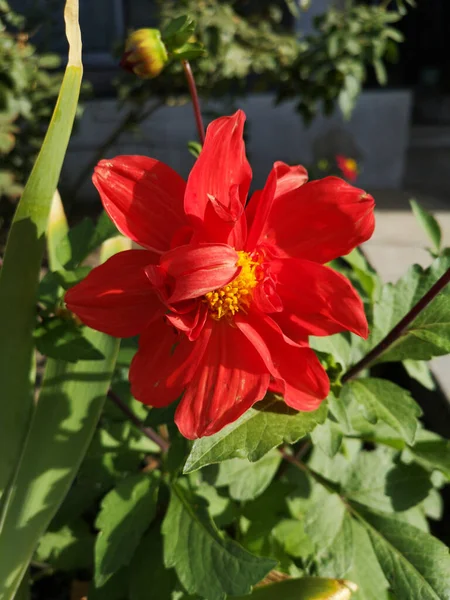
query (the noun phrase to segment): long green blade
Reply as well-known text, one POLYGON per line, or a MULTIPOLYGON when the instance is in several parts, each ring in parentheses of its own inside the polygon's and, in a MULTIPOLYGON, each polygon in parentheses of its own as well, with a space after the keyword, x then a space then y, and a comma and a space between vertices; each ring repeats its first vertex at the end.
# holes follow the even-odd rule
POLYGON ((14 596, 40 537, 44 532, 65 496, 74 478, 92 437, 101 412, 112 375, 120 341, 92 330, 87 334, 90 342, 104 355, 105 359, 93 361, 80 361, 76 364, 51 359, 47 362, 42 389, 32 421, 25 448, 6 513, 0 538, 0 600, 11 600, 14 596))
POLYGON ((18 462, 33 408, 33 344, 32 331, 34 327, 36 296, 41 262, 45 244, 45 234, 51 203, 57 184, 75 116, 82 76, 81 51, 81 38, 78 23, 78 0, 67 0, 65 9, 66 27, 70 48, 68 65, 53 116, 41 150, 17 208, 6 246, 3 265, 0 274, 0 377, 2 393, 0 400, 0 420, 2 431, 0 438, 0 498, 10 482, 18 462))

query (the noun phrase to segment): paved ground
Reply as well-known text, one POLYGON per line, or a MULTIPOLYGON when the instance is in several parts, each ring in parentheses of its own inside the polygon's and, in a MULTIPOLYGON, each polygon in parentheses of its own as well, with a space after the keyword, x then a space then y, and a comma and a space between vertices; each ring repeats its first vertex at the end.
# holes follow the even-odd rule
MULTIPOLYGON (((393 190, 370 190, 377 203, 377 217, 375 233, 371 240, 364 245, 364 249, 371 263, 379 272, 385 281, 395 281, 403 275, 411 264, 416 263, 426 266, 430 264, 432 259, 426 249, 429 244, 427 238, 411 212, 409 205, 409 199, 413 197, 436 216, 443 231, 443 246, 450 246, 450 199, 439 198, 421 193, 393 190)), ((432 369, 439 383, 450 400, 450 355, 435 359, 432 363, 432 369)))

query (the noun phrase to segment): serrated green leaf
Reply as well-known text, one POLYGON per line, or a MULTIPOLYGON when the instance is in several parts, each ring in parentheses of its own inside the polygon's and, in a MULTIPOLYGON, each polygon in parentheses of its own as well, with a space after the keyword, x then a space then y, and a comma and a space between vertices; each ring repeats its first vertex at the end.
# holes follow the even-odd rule
POLYGON ((392 453, 384 451, 362 452, 352 464, 342 485, 344 493, 351 499, 370 507, 388 512, 398 512, 407 510, 418 504, 426 498, 432 486, 429 474, 418 465, 394 464, 392 458, 392 453))
POLYGON ((311 433, 311 439, 314 445, 316 445, 329 457, 334 457, 340 449, 343 437, 342 431, 338 424, 328 418, 325 423, 317 425, 311 433))
POLYGON ((208 514, 204 500, 175 483, 172 487, 170 503, 162 527, 164 538, 164 560, 167 568, 174 567, 182 585, 191 594, 198 594, 210 600, 222 600, 228 595, 249 594, 252 586, 259 582, 277 563, 272 560, 258 557, 249 553, 235 542, 222 535, 217 529, 208 514), (201 548, 201 552, 192 550, 201 548))
POLYGON ((172 569, 165 569, 163 561, 163 540, 158 526, 152 526, 143 537, 135 553, 130 565, 130 577, 129 600, 149 600, 150 590, 156 590, 158 600, 172 600, 172 594, 177 585, 177 579, 175 573, 172 569))
POLYGON ((277 524, 273 530, 274 537, 286 553, 295 558, 301 558, 305 559, 314 553, 314 547, 309 537, 305 531, 304 522, 292 519, 283 519, 277 524))
POLYGON ((353 519, 352 521, 354 552, 353 564, 351 569, 347 575, 348 579, 355 582, 358 586, 358 590, 354 596, 354 600, 389 600, 388 591, 388 583, 379 564, 375 554, 368 534, 364 528, 357 520, 353 519))
POLYGON ((440 227, 437 221, 432 214, 425 210, 415 199, 411 199, 410 204, 415 217, 430 239, 433 245, 435 252, 439 253, 441 248, 442 232, 440 227))
POLYGON ((440 541, 419 529, 388 515, 378 512, 374 512, 358 508, 358 512, 363 518, 362 522, 370 537, 374 550, 379 562, 397 600, 448 600, 450 596, 450 556, 448 548, 440 541))
POLYGON ((155 515, 159 486, 159 473, 154 471, 150 474, 140 474, 126 478, 118 484, 116 488, 109 492, 102 502, 101 509, 95 525, 100 529, 95 546, 95 582, 98 587, 102 587, 113 574, 130 561, 138 545, 143 534, 155 515))
POLYGON ((56 531, 47 531, 40 539, 36 552, 36 561, 52 564, 52 568, 64 570, 73 570, 91 567, 93 556, 94 537, 87 525, 81 519, 72 525, 66 525, 56 531))
MULTIPOLYGON (((252 598, 258 600, 350 600, 355 587, 350 581, 328 579, 316 577, 307 577, 300 579, 292 579, 264 586, 257 589, 252 593, 252 598)), ((237 600, 244 600, 243 596, 237 600)))
POLYGON ((294 443, 312 431, 316 425, 324 422, 327 414, 327 406, 324 402, 318 410, 311 412, 297 412, 291 409, 280 399, 275 396, 270 395, 249 410, 235 422, 227 426, 216 434, 195 441, 184 468, 184 473, 189 473, 209 464, 218 463, 231 458, 247 458, 253 462, 258 460, 268 452, 282 443, 294 443))
POLYGON ((423 361, 418 361, 407 359, 403 361, 403 365, 409 376, 417 381, 427 389, 432 391, 436 389, 436 384, 434 380, 431 372, 427 362, 423 361))
POLYGON ((324 552, 331 546, 342 527, 346 511, 345 505, 340 497, 336 493, 332 493, 323 487, 317 486, 314 488, 311 505, 305 516, 305 530, 315 546, 317 552, 324 552))
POLYGON ((439 439, 417 441, 416 444, 408 450, 416 460, 426 468, 439 470, 442 473, 450 480, 450 441, 441 438, 439 439))
POLYGON ((350 365, 351 347, 349 342, 343 334, 336 334, 331 336, 321 337, 317 337, 311 336, 309 339, 311 348, 320 352, 331 354, 334 358, 345 370, 350 365))
POLYGON ((382 420, 398 432, 408 444, 413 445, 418 425, 417 419, 423 412, 406 390, 389 381, 376 378, 365 378, 351 381, 345 385, 342 391, 343 397, 354 401, 363 407, 365 416, 372 423, 382 420))
POLYGON ((332 545, 324 552, 320 550, 316 554, 315 558, 318 564, 318 574, 325 577, 341 578, 346 577, 353 564, 354 558, 354 546, 352 520, 348 514, 345 514, 342 523, 341 527, 333 541, 332 545))
POLYGON ((267 454, 257 462, 252 463, 245 459, 232 459, 220 463, 218 475, 214 483, 215 487, 225 486, 229 486, 229 491, 231 498, 241 501, 253 500, 261 494, 269 485, 276 473, 282 458, 280 453, 276 451, 272 451, 267 454))
MULTIPOLYGON (((450 286, 446 286, 436 298, 429 304, 407 328, 402 334, 379 358, 378 362, 398 361, 407 359, 424 360, 450 352, 450 286)), ((383 289, 379 300, 374 307, 374 325, 369 341, 370 347, 376 345, 407 313, 429 290, 432 286, 450 267, 450 251, 446 250, 428 269, 424 270, 417 265, 412 266, 404 277, 399 280, 395 285, 387 284, 383 289)))
POLYGON ((74 322, 66 319, 56 317, 43 323, 35 330, 34 335, 36 347, 41 354, 53 358, 71 362, 75 362, 79 360, 100 360, 104 357, 83 334, 83 329, 74 322))

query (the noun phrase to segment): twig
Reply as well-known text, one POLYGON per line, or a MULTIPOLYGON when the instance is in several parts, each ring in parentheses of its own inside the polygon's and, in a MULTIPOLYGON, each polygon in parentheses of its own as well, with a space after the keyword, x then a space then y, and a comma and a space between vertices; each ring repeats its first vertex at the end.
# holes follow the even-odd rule
POLYGON ((345 373, 341 380, 344 383, 353 378, 370 365, 386 351, 404 332, 407 328, 417 317, 434 299, 446 286, 450 281, 450 270, 449 268, 432 287, 392 330, 365 356, 345 373))
POLYGON ((198 92, 196 86, 195 80, 193 74, 190 64, 187 60, 183 60, 182 63, 185 75, 188 83, 189 91, 191 96, 193 107, 196 124, 200 141, 203 146, 205 139, 205 131, 202 118, 199 100, 198 92))
POLYGON ((133 423, 141 432, 144 435, 159 446, 162 452, 167 452, 169 448, 170 444, 150 427, 146 427, 142 421, 137 417, 115 392, 110 389, 107 395, 116 405, 133 423))

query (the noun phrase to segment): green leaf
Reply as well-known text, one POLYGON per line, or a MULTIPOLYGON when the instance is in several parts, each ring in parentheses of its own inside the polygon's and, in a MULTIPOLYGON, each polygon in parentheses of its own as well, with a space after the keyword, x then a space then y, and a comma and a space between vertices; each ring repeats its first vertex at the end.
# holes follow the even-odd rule
POLYGON ((36 561, 50 563, 54 569, 71 570, 86 568, 90 568, 92 563, 93 555, 94 537, 85 523, 81 520, 72 526, 66 525, 56 531, 48 531, 41 537, 36 553, 36 561))
POLYGON ((415 199, 411 199, 410 204, 415 217, 430 239, 433 245, 435 251, 438 255, 441 249, 442 231, 437 221, 432 214, 425 210, 415 199))
POLYGON ((149 600, 150 590, 156 590, 158 600, 172 600, 172 594, 177 585, 177 579, 175 573, 172 569, 165 569, 163 562, 163 540, 158 527, 152 526, 143 537, 135 553, 130 565, 130 583, 129 600, 149 600))
POLYGON ((335 359, 344 369, 348 368, 350 364, 351 348, 350 344, 343 334, 335 334, 335 335, 323 337, 317 337, 311 336, 309 339, 311 347, 315 350, 326 353, 331 354, 335 359))
POLYGON ((47 249, 49 265, 51 271, 57 271, 63 268, 65 262, 59 260, 61 248, 65 246, 65 243, 69 229, 63 205, 58 191, 56 189, 52 202, 47 231, 47 249))
POLYGON ((77 20, 78 4, 75 0, 67 0, 67 28, 70 50, 69 60, 57 103, 42 147, 18 205, 8 237, 0 279, 0 379, 2 383, 2 397, 9 400, 1 403, 0 418, 4 432, 0 439, 0 496, 2 495, 16 467, 30 421, 33 404, 32 372, 33 368, 33 345, 32 331, 34 327, 37 293, 41 263, 45 246, 45 237, 52 199, 55 192, 76 112, 82 75, 80 34, 77 20))
POLYGON ((429 367, 427 362, 423 361, 418 361, 407 359, 403 361, 403 365, 409 376, 419 382, 423 386, 427 389, 432 391, 436 389, 436 385, 429 367))
POLYGON ((159 474, 154 470, 151 474, 140 474, 128 477, 119 483, 116 488, 107 494, 103 501, 96 523, 97 528, 100 529, 95 546, 95 578, 96 586, 102 587, 111 576, 123 566, 129 563, 146 529, 155 516, 159 485, 159 474))
POLYGON ((245 459, 233 459, 220 463, 218 475, 214 483, 215 487, 225 486, 229 486, 229 491, 231 498, 241 501, 252 500, 262 494, 269 485, 277 471, 281 460, 281 454, 275 450, 267 454, 257 462, 252 463, 245 459))
POLYGON ((314 445, 317 445, 327 456, 332 457, 336 455, 340 448, 342 441, 343 435, 339 425, 330 419, 326 419, 325 423, 317 425, 315 429, 311 433, 311 439, 314 445))
POLYGON ((389 512, 396 512, 408 510, 425 499, 432 487, 429 473, 419 466, 413 464, 409 465, 392 463, 392 452, 378 450, 373 452, 361 452, 352 464, 347 474, 346 480, 342 484, 345 495, 363 505, 389 512))
POLYGON ((316 547, 316 552, 323 552, 332 545, 343 525, 346 509, 342 500, 336 493, 332 493, 323 487, 317 486, 314 489, 311 504, 305 516, 305 531, 316 547))
POLYGON ((413 448, 410 448, 409 451, 415 459, 418 462, 426 468, 434 470, 435 469, 441 471, 450 481, 450 441, 441 438, 439 439, 425 440, 416 442, 413 448))
POLYGON ((379 564, 375 554, 368 534, 364 528, 357 520, 353 519, 352 522, 354 551, 353 564, 351 569, 346 576, 358 585, 358 590, 354 596, 354 600, 389 600, 388 593, 388 583, 379 564))
MULTIPOLYGON (((350 600, 355 587, 351 581, 328 579, 316 577, 306 577, 301 579, 292 579, 259 587, 252 594, 252 598, 258 600, 350 600)), ((247 597, 239 597, 238 600, 243 600, 247 597)))
POLYGON ((190 594, 198 594, 210 600, 222 600, 227 595, 250 594, 251 587, 262 579, 275 565, 274 561, 252 555, 235 542, 222 535, 217 529, 209 516, 203 499, 182 488, 180 484, 176 483, 172 486, 170 503, 162 527, 164 538, 164 560, 167 568, 174 567, 181 583, 190 594))
POLYGON ((44 355, 49 357, 71 362, 75 362, 79 360, 100 360, 104 357, 91 343, 83 334, 83 329, 73 321, 56 317, 42 323, 35 331, 34 334, 36 346, 39 352, 44 355))
POLYGON ((112 375, 119 344, 117 340, 103 334, 89 330, 86 334, 89 340, 105 358, 97 361, 80 361, 76 364, 51 359, 47 361, 41 392, 16 477, 15 489, 10 502, 5 508, 3 528, 0 537, 0 599, 11 600, 37 544, 63 500, 71 485, 95 431, 112 375))
POLYGON ((362 522, 370 537, 376 555, 386 577, 394 593, 397 600, 445 600, 449 598, 450 584, 450 555, 447 547, 435 538, 419 529, 386 514, 358 509, 358 513, 362 516, 362 522))
POLYGON ((352 523, 351 517, 345 513, 341 527, 334 540, 332 545, 324 552, 319 550, 315 557, 318 564, 318 574, 322 576, 329 577, 341 578, 347 575, 353 564, 354 556, 354 545, 352 523))
POLYGON ((372 423, 382 420, 398 432, 408 444, 413 445, 418 425, 417 419, 422 413, 421 409, 412 398, 408 392, 390 381, 376 378, 365 378, 352 381, 343 386, 342 395, 348 402, 352 399, 363 407, 365 417, 372 423))
POLYGON ((202 149, 202 145, 198 142, 194 141, 189 141, 188 144, 188 149, 191 154, 194 158, 198 158, 200 154, 202 149))
MULTIPOLYGON (((450 286, 446 286, 440 293, 418 316, 407 328, 402 334, 379 358, 378 362, 398 361, 407 359, 424 360, 450 352, 450 286)), ((394 285, 390 284, 384 286, 379 300, 374 307, 374 324, 372 334, 368 340, 371 347, 378 343, 406 314, 429 290, 432 286, 450 267, 450 251, 446 250, 428 269, 424 270, 417 265, 412 266, 404 277, 394 285)))
POLYGON ((314 547, 309 537, 305 531, 304 523, 300 520, 288 519, 280 520, 273 530, 273 535, 286 553, 295 558, 301 558, 305 559, 314 553, 314 547))
POLYGON ((270 395, 249 410, 235 422, 227 426, 214 435, 196 440, 188 457, 184 469, 185 474, 194 471, 206 465, 221 462, 230 458, 246 458, 253 462, 257 461, 273 448, 284 442, 289 443, 294 443, 312 431, 316 425, 324 422, 327 414, 327 406, 324 402, 318 410, 311 412, 298 412, 291 409, 278 397, 270 395))

